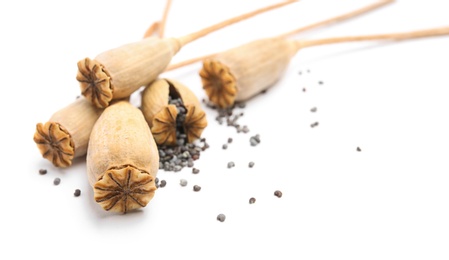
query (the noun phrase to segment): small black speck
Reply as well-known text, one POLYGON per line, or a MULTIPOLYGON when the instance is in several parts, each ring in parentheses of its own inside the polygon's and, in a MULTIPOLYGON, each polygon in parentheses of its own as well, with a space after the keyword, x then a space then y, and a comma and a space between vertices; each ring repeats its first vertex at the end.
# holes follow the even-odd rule
POLYGON ((251 197, 249 200, 249 204, 254 204, 256 200, 254 197, 251 197))
POLYGON ((253 162, 249 162, 248 166, 250 167, 248 168, 252 168, 253 167, 255 163, 253 162))
POLYGON ((318 108, 314 107, 309 110, 312 112, 316 112, 318 110, 316 109, 318 108))
POLYGON ((282 196, 282 192, 278 190, 277 189, 274 193, 275 196, 279 198, 283 197, 282 196))
POLYGON ((319 81, 318 84, 322 85, 324 83, 321 81, 319 81))
POLYGON ((219 214, 217 217, 217 220, 221 222, 224 222, 226 218, 227 217, 223 214, 219 214))
POLYGON ((227 142, 230 144, 231 142, 232 144, 233 139, 232 138, 228 138, 227 142))
POLYGON ((198 185, 194 185, 193 188, 194 191, 197 192, 201 190, 201 187, 198 185))
POLYGON ((302 91, 305 92, 306 92, 306 88, 303 88, 302 91))
POLYGON ((82 194, 81 193, 80 189, 76 189, 74 193, 75 198, 76 197, 78 197, 82 194))
POLYGON ((224 150, 228 148, 228 145, 227 144, 223 144, 222 149, 224 149, 224 150))
POLYGON ((319 123, 317 122, 315 122, 311 124, 311 126, 312 128, 317 127, 319 123))
POLYGON ((193 168, 192 171, 193 174, 197 174, 201 171, 199 169, 195 168, 193 168))
POLYGON ((231 168, 235 166, 235 163, 233 162, 228 162, 227 167, 227 168, 231 168))
POLYGON ((361 148, 359 147, 358 146, 356 150, 359 152, 361 151, 361 148))
POLYGON ((61 181, 61 179, 59 178, 55 178, 53 182, 55 186, 56 185, 59 185, 61 181))
POLYGON ((166 186, 166 180, 161 180, 159 186, 160 187, 162 188, 166 186))
POLYGON ((45 169, 40 169, 39 172, 39 174, 43 175, 47 173, 47 170, 45 169))

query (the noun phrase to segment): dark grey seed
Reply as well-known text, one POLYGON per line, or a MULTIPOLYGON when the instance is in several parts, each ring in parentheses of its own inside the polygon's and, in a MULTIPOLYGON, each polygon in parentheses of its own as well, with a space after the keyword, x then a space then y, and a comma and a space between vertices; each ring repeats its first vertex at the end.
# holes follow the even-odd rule
POLYGON ((39 172, 39 174, 43 175, 47 173, 47 170, 45 169, 40 169, 39 172))
POLYGON ((252 196, 249 200, 250 205, 251 204, 255 203, 256 199, 253 197, 252 196))
POLYGON ((317 122, 315 122, 311 124, 311 126, 312 128, 318 126, 319 123, 317 122))
POLYGON ((357 151, 360 152, 361 150, 361 148, 359 147, 357 147, 357 151))
POLYGON ((80 189, 76 189, 74 193, 75 198, 76 197, 78 197, 82 194, 81 193, 80 189))
POLYGON ((228 147, 228 145, 227 144, 223 144, 222 149, 227 149, 228 147))
POLYGON ((155 183, 158 184, 159 183, 159 179, 157 178, 155 178, 155 183))
POLYGON ((232 138, 228 138, 227 142, 230 143, 232 143, 233 139, 232 138))
POLYGON ((255 146, 260 143, 260 135, 257 134, 257 135, 250 137, 250 142, 251 146, 255 146))
POLYGON ((249 128, 245 125, 245 127, 244 125, 242 130, 244 133, 248 133, 249 132, 249 128))
POLYGON ((187 185, 187 180, 183 179, 180 180, 180 185, 183 187, 187 185))
POLYGON ((249 162, 249 165, 248 165, 251 169, 253 167, 255 163, 253 162, 249 162))
POLYGON ((230 168, 234 167, 235 165, 235 163, 233 162, 228 162, 227 167, 230 168))
POLYGON ((80 95, 78 95, 77 94, 76 99, 80 98, 80 95))
POLYGON ((221 222, 224 222, 226 218, 227 217, 223 214, 219 214, 217 217, 217 220, 221 222))
POLYGON ((302 91, 305 92, 306 92, 306 88, 303 88, 302 91))
POLYGON ((59 185, 61 181, 61 179, 59 178, 55 178, 53 182, 55 186, 56 185, 59 185))
POLYGON ((275 196, 279 198, 283 197, 282 196, 282 192, 278 190, 277 189, 274 193, 275 196))
POLYGON ((316 112, 318 110, 316 109, 318 108, 314 107, 309 110, 312 112, 316 112))
POLYGON ((160 187, 162 188, 166 186, 166 181, 165 180, 161 180, 159 186, 160 187))
POLYGON ((302 72, 300 71, 297 73, 300 75, 302 75, 302 72))
POLYGON ((321 85, 324 83, 321 81, 317 82, 321 85))
POLYGON ((194 191, 196 192, 201 190, 201 187, 197 185, 194 185, 193 188, 194 191))
POLYGON ((199 169, 195 168, 193 168, 192 171, 193 174, 197 174, 201 171, 199 169))

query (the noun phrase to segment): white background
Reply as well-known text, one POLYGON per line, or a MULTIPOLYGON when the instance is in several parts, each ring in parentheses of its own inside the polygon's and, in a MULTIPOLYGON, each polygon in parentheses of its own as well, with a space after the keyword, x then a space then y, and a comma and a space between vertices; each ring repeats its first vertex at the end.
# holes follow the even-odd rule
MULTIPOLYGON (((75 77, 77 61, 129 42, 138 41, 151 23, 161 18, 165 1, 43 1, 3 1, 0 5, 1 109, 2 173, 1 184, 0 259, 359 259, 449 259, 449 101, 449 37, 430 38, 396 43, 369 42, 317 47, 301 50, 292 60, 281 80, 267 92, 248 101, 240 124, 249 126, 250 132, 237 134, 235 129, 215 122, 216 111, 205 107, 209 122, 204 134, 210 146, 194 164, 201 172, 195 176, 188 167, 177 173, 159 171, 158 178, 167 180, 167 187, 158 190, 153 200, 142 211, 121 215, 106 213, 93 200, 93 193, 88 183, 83 158, 67 169, 58 169, 42 158, 32 139, 36 123, 47 121, 54 112, 72 102, 80 91, 75 77), (249 146, 249 137, 260 133, 261 143, 255 147, 249 146), (235 140, 226 151, 221 148, 229 136, 235 140), (220 212, 227 216, 225 223, 215 220, 220 212), (283 198, 276 198, 272 193, 279 188, 283 193, 283 198), (188 179, 187 188, 178 185, 181 178, 188 179), (202 186, 200 193, 191 191, 194 184, 202 186), (74 189, 82 189, 81 197, 73 197, 74 189), (55 177, 62 178, 59 186, 52 185, 55 177), (228 161, 235 161, 236 167, 227 169, 228 161), (46 176, 38 174, 40 168, 48 169, 46 176), (256 197, 256 204, 248 204, 249 197, 256 197), (309 127, 314 122, 319 122, 318 128, 309 127), (253 168, 247 167, 250 161, 256 162, 253 168), (318 112, 309 112, 315 106, 318 112)), ((174 58, 174 62, 230 48, 254 39, 276 35, 359 7, 373 1, 304 0, 228 27, 185 46, 174 58)), ((296 39, 404 31, 449 25, 448 2, 444 0, 398 0, 393 4, 361 17, 346 22, 294 36, 296 39)), ((174 0, 169 14, 165 36, 178 37, 233 16, 277 2, 268 0, 186 1, 174 0)), ((205 98, 198 74, 201 64, 196 63, 160 76, 178 80, 191 88, 200 99, 205 98)))

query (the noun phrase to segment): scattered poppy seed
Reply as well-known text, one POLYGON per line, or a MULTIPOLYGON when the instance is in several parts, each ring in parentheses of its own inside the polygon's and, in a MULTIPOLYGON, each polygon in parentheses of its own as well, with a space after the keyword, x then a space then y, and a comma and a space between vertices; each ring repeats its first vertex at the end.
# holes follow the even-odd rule
POLYGON ((161 188, 166 186, 166 181, 165 180, 161 180, 159 186, 160 188, 161 186, 161 188))
POLYGON ((233 139, 232 138, 228 138, 228 141, 227 141, 229 144, 232 143, 233 139))
POLYGON ((360 152, 361 150, 361 148, 359 147, 357 147, 357 151, 360 152))
POLYGON ((187 185, 187 180, 183 179, 180 180, 180 185, 183 187, 187 185))
POLYGON ((252 196, 249 200, 250 205, 251 204, 255 203, 256 199, 253 197, 252 196))
POLYGON ((306 88, 303 88, 302 91, 305 92, 306 92, 306 88))
POLYGON ((61 179, 59 178, 55 178, 53 182, 55 186, 56 185, 59 185, 61 181, 61 179))
POLYGON ((39 172, 39 174, 43 175, 47 173, 47 170, 45 169, 40 169, 39 172))
POLYGON ((227 167, 230 168, 234 167, 235 165, 235 163, 233 162, 228 162, 227 167))
POLYGON ((226 218, 227 217, 223 214, 219 214, 217 217, 217 220, 221 222, 224 222, 226 218))
POLYGON ((193 191, 197 192, 201 190, 201 187, 198 185, 194 185, 193 187, 193 191))
POLYGON ((253 162, 249 162, 249 165, 248 165, 251 169, 253 167, 255 163, 253 162))
POLYGON ((224 149, 224 150, 228 148, 227 144, 223 144, 222 149, 224 149))
POLYGON ((76 189, 74 193, 75 198, 76 197, 78 197, 82 194, 81 193, 80 189, 76 189))
POLYGON ((257 135, 250 137, 250 142, 251 146, 255 146, 259 144, 260 142, 260 136, 258 133, 257 135))
POLYGON ((282 196, 282 192, 278 190, 277 189, 274 193, 275 196, 279 198, 283 197, 282 196))
POLYGON ((201 171, 199 169, 195 168, 193 168, 192 171, 193 174, 197 174, 201 171))
POLYGON ((312 112, 316 112, 317 110, 316 106, 315 108, 314 106, 313 109, 312 107, 310 111, 312 112))
POLYGON ((318 122, 315 122, 311 124, 312 129, 313 128, 317 126, 318 126, 318 122))
POLYGON ((321 81, 317 82, 321 85, 324 83, 321 81))

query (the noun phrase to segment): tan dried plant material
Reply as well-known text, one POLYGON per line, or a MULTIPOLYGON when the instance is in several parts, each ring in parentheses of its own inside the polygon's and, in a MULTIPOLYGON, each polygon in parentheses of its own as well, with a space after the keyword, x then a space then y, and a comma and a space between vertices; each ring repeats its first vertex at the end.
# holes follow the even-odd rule
POLYGON ((256 95, 262 91, 275 84, 288 65, 291 59, 297 52, 297 42, 288 39, 286 38, 309 30, 343 21, 369 12, 391 3, 395 1, 391 0, 382 0, 350 12, 305 26, 274 37, 256 40, 228 50, 220 53, 212 54, 192 59, 168 66, 166 71, 171 70, 199 61, 203 61, 203 66, 200 72, 199 72, 204 89, 211 102, 221 108, 231 107, 235 102, 244 101, 256 95))
POLYGON ((37 123, 35 132, 33 139, 43 157, 51 162, 55 167, 67 167, 71 165, 73 160, 78 157, 85 156, 87 151, 88 142, 91 131, 96 121, 102 113, 102 109, 96 108, 88 101, 82 97, 80 97, 70 104, 54 113, 46 123, 37 123))
POLYGON ((207 118, 199 100, 193 92, 186 86, 176 80, 168 79, 158 79, 146 87, 142 93, 141 104, 141 108, 146 120, 149 125, 156 142, 159 145, 164 145, 175 146, 178 138, 177 132, 185 133, 188 144, 200 138, 203 131, 207 125, 207 118), (183 125, 178 127, 178 110, 175 104, 170 104, 170 99, 177 99, 181 100, 183 109, 186 110, 184 119, 179 122, 183 125))
POLYGON ((93 188, 95 201, 106 211, 125 213, 134 210, 145 207, 154 196, 156 189, 155 180, 159 166, 159 156, 157 147, 148 125, 141 111, 127 101, 117 101, 106 108, 93 127, 90 137, 86 160, 87 172, 89 183, 93 188))
POLYGON ((298 43, 298 41, 289 39, 287 37, 310 29, 348 19, 378 8, 394 1, 391 0, 383 0, 348 13, 329 19, 282 34, 275 37, 256 40, 208 57, 203 59, 203 66, 199 73, 202 82, 203 88, 211 102, 220 108, 225 108, 230 107, 236 102, 245 101, 253 97, 276 83, 286 69, 292 59, 303 45, 298 43))
POLYGON ((196 32, 177 38, 168 38, 160 39, 156 37, 149 37, 139 41, 123 45, 106 51, 97 55, 94 59, 86 58, 77 62, 78 70, 76 78, 80 84, 81 93, 97 107, 104 108, 108 106, 112 100, 124 98, 129 96, 135 91, 141 87, 146 86, 156 79, 166 68, 174 56, 182 47, 191 42, 208 34, 232 24, 273 9, 278 8, 298 1, 296 0, 289 0, 240 15, 208 27, 196 32))
POLYGON ((203 87, 211 102, 221 108, 226 108, 232 106, 235 102, 247 100, 272 86, 277 82, 288 65, 291 59, 300 50, 306 48, 315 46, 348 42, 383 40, 394 40, 398 41, 410 39, 437 36, 441 36, 449 34, 449 27, 441 27, 415 31, 384 34, 352 36, 329 38, 313 40, 293 40, 277 38, 270 38, 254 41, 237 47, 216 55, 212 58, 204 60, 202 69, 199 74, 202 81, 203 87))

